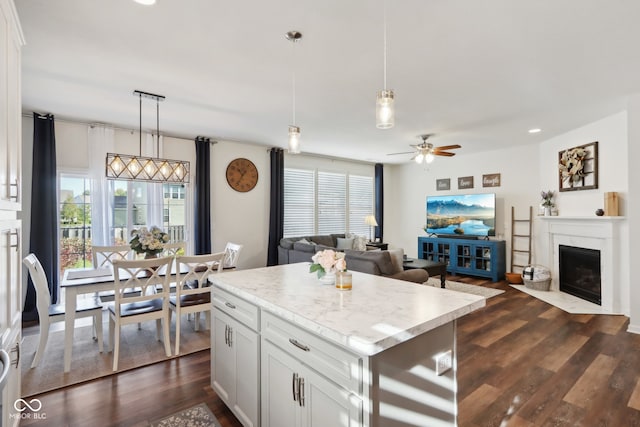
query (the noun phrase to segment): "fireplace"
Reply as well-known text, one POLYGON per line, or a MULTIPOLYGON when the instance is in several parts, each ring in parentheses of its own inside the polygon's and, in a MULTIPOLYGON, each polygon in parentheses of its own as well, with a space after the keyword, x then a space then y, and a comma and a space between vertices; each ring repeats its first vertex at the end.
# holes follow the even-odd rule
POLYGON ((601 305, 601 263, 599 250, 563 245, 559 245, 559 287, 560 291, 568 293, 596 304, 601 305))

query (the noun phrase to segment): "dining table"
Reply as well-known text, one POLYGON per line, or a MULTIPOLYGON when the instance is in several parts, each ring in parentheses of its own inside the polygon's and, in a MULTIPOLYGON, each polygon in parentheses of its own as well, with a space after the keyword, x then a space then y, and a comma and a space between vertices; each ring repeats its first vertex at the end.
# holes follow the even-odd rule
MULTIPOLYGON (((78 296, 85 294, 94 294, 104 291, 115 290, 115 279, 111 267, 103 267, 99 268, 71 268, 64 271, 60 288, 64 289, 65 299, 65 333, 64 356, 64 373, 70 373, 74 333, 74 329, 78 296)), ((173 266, 172 271, 172 276, 175 276, 174 268, 173 266)), ((171 282, 175 283, 176 279, 172 279, 171 282)))

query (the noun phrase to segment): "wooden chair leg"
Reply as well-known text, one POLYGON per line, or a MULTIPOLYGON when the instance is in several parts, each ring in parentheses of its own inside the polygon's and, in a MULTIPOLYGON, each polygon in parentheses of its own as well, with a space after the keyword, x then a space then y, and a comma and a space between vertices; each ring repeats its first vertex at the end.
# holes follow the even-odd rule
POLYGON ((102 317, 102 313, 100 310, 100 313, 95 315, 94 316, 93 320, 94 326, 95 331, 96 329, 97 340, 100 354, 101 352, 102 354, 104 349, 103 346, 103 330, 102 317))
POLYGON ((181 321, 181 313, 178 311, 176 311, 175 342, 175 355, 179 355, 180 341, 181 321))
POLYGON ((40 323, 40 332, 39 343, 36 351, 35 356, 31 365, 31 368, 35 368, 39 363, 45 351, 48 340, 50 323, 47 318, 45 321, 40 323))

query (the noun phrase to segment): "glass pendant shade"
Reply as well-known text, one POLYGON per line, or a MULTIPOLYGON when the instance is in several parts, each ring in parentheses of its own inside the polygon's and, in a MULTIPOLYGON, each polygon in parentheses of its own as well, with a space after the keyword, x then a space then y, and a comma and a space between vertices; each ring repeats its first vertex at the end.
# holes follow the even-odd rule
POLYGON ((421 153, 416 155, 414 161, 418 164, 422 163, 423 159, 424 159, 424 155, 421 153))
POLYGON ((300 152, 299 143, 300 145, 300 128, 296 126, 289 126, 288 130, 289 135, 288 146, 288 153, 293 154, 299 154, 300 152))
POLYGON ((393 90, 385 90, 378 91, 376 101, 376 127, 380 129, 388 129, 394 127, 394 94, 393 90))

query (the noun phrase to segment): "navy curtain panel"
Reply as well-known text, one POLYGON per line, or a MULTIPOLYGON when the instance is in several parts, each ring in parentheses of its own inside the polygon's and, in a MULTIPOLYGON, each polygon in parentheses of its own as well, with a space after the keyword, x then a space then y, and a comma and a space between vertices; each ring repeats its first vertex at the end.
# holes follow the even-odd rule
POLYGON ((272 148, 270 151, 270 208, 269 231, 267 266, 278 265, 278 245, 283 236, 284 218, 284 151, 280 148, 272 148))
POLYGON ((383 222, 384 200, 383 177, 383 164, 377 163, 375 166, 375 191, 375 215, 378 225, 375 229, 374 237, 380 239, 380 242, 383 242, 383 222))
MULTIPOLYGON (((52 303, 57 303, 58 299, 59 269, 58 259, 57 216, 58 207, 57 198, 56 150, 54 124, 54 116, 50 114, 44 115, 34 113, 33 155, 32 174, 30 233, 29 252, 35 254, 39 260, 48 279, 49 290, 52 303)), ((36 293, 33 283, 29 276, 23 315, 23 320, 37 320, 36 301, 36 293)))
POLYGON ((194 208, 195 210, 194 233, 194 240, 195 246, 194 251, 194 255, 211 254, 211 235, 210 194, 211 190, 210 183, 210 138, 198 137, 195 139, 196 157, 195 198, 194 208))

